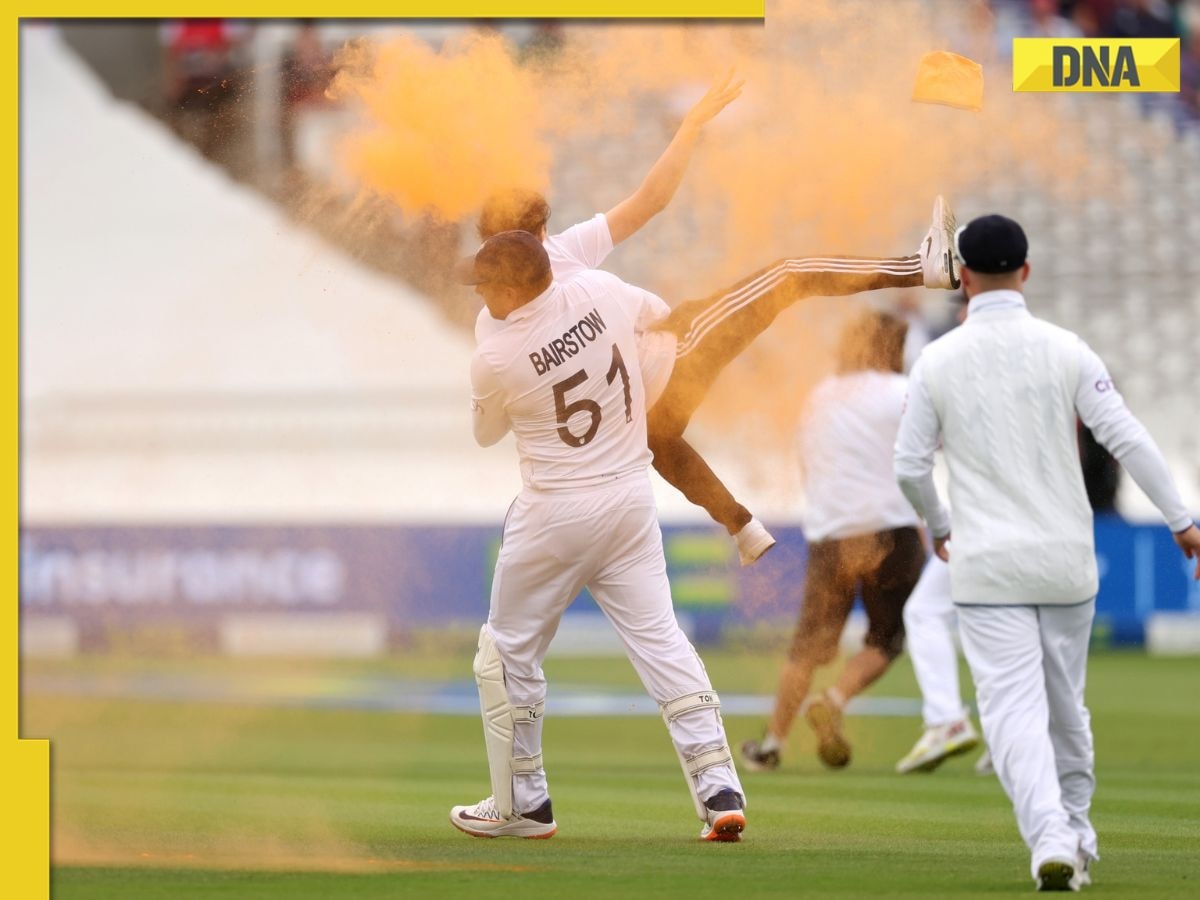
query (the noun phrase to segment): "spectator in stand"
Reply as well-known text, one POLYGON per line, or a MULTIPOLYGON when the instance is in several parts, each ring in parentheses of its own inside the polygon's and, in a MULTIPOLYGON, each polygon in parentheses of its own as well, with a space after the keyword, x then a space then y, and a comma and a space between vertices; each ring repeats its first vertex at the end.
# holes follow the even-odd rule
POLYGON ((1054 38, 1075 38, 1081 36, 1080 29, 1072 22, 1060 14, 1060 6, 1057 0, 1030 0, 1028 14, 1028 23, 1022 36, 1054 38))
POLYGON ((322 105, 325 101, 325 93, 332 76, 331 60, 322 43, 313 19, 304 19, 291 46, 285 51, 281 63, 281 85, 280 126, 282 163, 286 171, 292 171, 296 167, 295 138, 296 121, 304 109, 322 105))
MULTIPOLYGON (((1164 0, 1119 0, 1113 11, 1110 27, 1105 36, 1133 39, 1180 37, 1172 6, 1164 0)), ((1144 110, 1161 112, 1169 115, 1180 128, 1187 118, 1187 105, 1179 94, 1144 93, 1136 95, 1144 110)))
POLYGON ((1112 13, 1110 36, 1124 38, 1170 38, 1178 36, 1173 18, 1172 6, 1163 0, 1119 0, 1112 13))
POLYGON ((239 88, 237 73, 239 55, 248 34, 247 26, 225 19, 179 19, 165 21, 159 32, 164 51, 164 99, 170 123, 181 136, 195 144, 207 157, 216 158, 229 142, 235 123, 227 108, 239 88))
POLYGON ((1079 3, 1069 9, 1069 20, 1083 37, 1095 37, 1100 31, 1100 22, 1096 12, 1089 4, 1079 3))
POLYGON ((1200 2, 1188 3, 1183 15, 1183 23, 1186 29, 1186 36, 1182 43, 1181 66, 1181 88, 1180 99, 1189 115, 1194 119, 1200 119, 1200 2))
POLYGON ((1118 0, 1076 0, 1065 5, 1070 19, 1082 33, 1086 37, 1095 37, 1107 32, 1111 25, 1111 19, 1118 0))

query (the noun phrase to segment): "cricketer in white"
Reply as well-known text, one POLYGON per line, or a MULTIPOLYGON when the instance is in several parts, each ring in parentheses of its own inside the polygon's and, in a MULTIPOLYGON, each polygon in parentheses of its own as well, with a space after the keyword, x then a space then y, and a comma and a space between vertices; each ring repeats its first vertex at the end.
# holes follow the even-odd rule
POLYGON ((547 252, 532 234, 510 230, 488 239, 476 254, 467 279, 506 326, 481 342, 471 363, 475 436, 482 446, 493 444, 511 429, 516 438, 524 487, 508 512, 495 569, 488 622, 482 629, 475 669, 480 692, 493 794, 475 806, 453 808, 450 821, 459 829, 476 836, 550 837, 556 830, 541 756, 542 710, 547 688, 541 664, 566 607, 585 585, 617 631, 643 684, 662 710, 707 840, 737 841, 745 825, 744 796, 726 740, 718 699, 700 659, 675 620, 648 467, 645 391, 638 363, 637 333, 665 312, 663 300, 602 271, 583 272, 566 283, 552 282, 547 252))
POLYGON ((1200 555, 1200 539, 1155 443, 1126 407, 1098 356, 1074 334, 1029 315, 1021 290, 1029 272, 1026 239, 1018 224, 1001 216, 984 216, 959 231, 956 242, 969 304, 965 325, 927 346, 910 375, 909 395, 897 438, 894 465, 901 488, 930 528, 938 555, 950 562, 952 596, 958 609, 963 646, 976 684, 983 730, 1000 780, 1014 806, 1019 829, 1032 854, 1031 872, 1041 890, 1074 890, 1090 882, 1088 864, 1098 857, 1097 837, 1088 816, 1095 785, 1092 731, 1084 697, 1087 653, 1098 583, 1091 514, 1077 456, 1075 413, 1158 506, 1186 556, 1200 555), (932 479, 933 456, 940 439, 948 466, 954 530, 932 479))

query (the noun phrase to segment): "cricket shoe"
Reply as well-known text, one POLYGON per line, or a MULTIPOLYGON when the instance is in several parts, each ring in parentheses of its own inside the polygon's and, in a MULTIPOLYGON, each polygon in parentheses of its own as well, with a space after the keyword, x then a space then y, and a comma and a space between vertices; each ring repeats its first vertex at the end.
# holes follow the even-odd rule
POLYGON ((931 226, 918 251, 921 262, 925 288, 955 290, 960 287, 954 244, 956 228, 956 218, 943 196, 938 195, 934 202, 931 226))
POLYGON ((733 536, 737 547, 740 565, 744 567, 749 566, 754 563, 776 544, 776 541, 759 520, 753 518, 733 536))
POLYGON ((514 814, 507 818, 500 816, 493 797, 489 797, 473 806, 454 806, 450 814, 450 821, 458 829, 473 836, 488 838, 508 836, 538 839, 550 838, 556 833, 557 827, 553 817, 551 803, 549 798, 535 810, 522 814, 514 814))
POLYGON ((781 759, 778 749, 764 750, 761 741, 752 739, 742 742, 740 749, 740 754, 745 768, 753 772, 760 772, 773 771, 779 767, 781 759))
POLYGON ((739 842, 746 825, 743 795, 730 788, 725 788, 706 800, 707 820, 699 836, 704 840, 718 842, 739 842))
POLYGON ((1043 862, 1039 866, 1036 882, 1038 891, 1078 891, 1081 885, 1076 870, 1076 860, 1052 859, 1043 862))
POLYGON ((968 752, 978 745, 979 737, 969 719, 963 719, 949 724, 927 728, 909 753, 896 764, 896 772, 902 774, 917 772, 932 772, 946 760, 958 755, 968 752))
POLYGON ((842 710, 826 694, 811 701, 805 713, 806 720, 817 736, 818 742, 818 756, 828 768, 842 768, 848 765, 852 757, 851 747, 842 730, 842 710))

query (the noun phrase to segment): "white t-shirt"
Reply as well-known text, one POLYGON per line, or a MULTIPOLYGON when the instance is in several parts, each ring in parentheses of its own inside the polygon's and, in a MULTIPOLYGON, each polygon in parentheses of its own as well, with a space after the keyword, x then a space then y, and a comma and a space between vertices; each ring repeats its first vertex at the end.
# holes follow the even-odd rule
POLYGON ((552 270, 557 280, 567 280, 580 272, 598 268, 612 251, 614 246, 605 213, 597 213, 591 218, 575 225, 558 234, 548 236, 544 244, 550 259, 552 270))
POLYGON ((527 487, 540 490, 589 487, 649 465, 651 455, 646 445, 645 390, 637 365, 637 333, 667 312, 663 300, 606 272, 586 271, 565 282, 553 282, 547 291, 508 316, 501 328, 477 346, 471 369, 476 438, 483 444, 494 443, 510 426, 516 437, 523 481, 527 487))
POLYGON ((907 379, 902 375, 877 371, 863 371, 828 377, 816 386, 809 400, 798 434, 798 448, 803 468, 807 507, 804 523, 805 538, 811 542, 856 536, 919 524, 918 515, 898 488, 891 461, 907 388, 907 379))

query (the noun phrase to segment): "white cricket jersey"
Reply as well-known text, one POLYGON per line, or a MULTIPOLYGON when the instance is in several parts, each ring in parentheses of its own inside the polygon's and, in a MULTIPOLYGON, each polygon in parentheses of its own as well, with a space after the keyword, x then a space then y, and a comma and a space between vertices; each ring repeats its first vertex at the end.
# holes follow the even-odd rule
POLYGON ((592 486, 647 466, 652 458, 646 445, 645 390, 637 362, 637 333, 666 313, 663 300, 606 272, 585 271, 566 282, 553 282, 548 290, 508 316, 503 328, 481 342, 473 356, 471 373, 477 438, 482 444, 493 443, 510 426, 516 438, 523 481, 528 488, 546 490, 592 486))
MULTIPOLYGON (((578 274, 598 268, 613 250, 613 244, 605 213, 598 213, 591 218, 572 226, 559 234, 548 236, 543 243, 549 257, 554 280, 564 282, 578 274)), ((653 406, 664 389, 674 368, 677 337, 673 333, 648 331, 653 322, 648 322, 639 334, 637 358, 645 386, 648 408, 653 406)), ((477 345, 503 328, 505 323, 492 317, 485 305, 476 318, 475 334, 477 345)), ((664 316, 670 309, 663 304, 664 316)))
POLYGON ((918 515, 899 489, 893 470, 892 452, 907 390, 907 379, 900 374, 878 371, 862 371, 828 377, 812 391, 798 434, 797 445, 803 469, 807 509, 803 518, 805 538, 811 542, 850 537, 919 524, 918 515))
POLYGON ((911 374, 910 389, 895 448, 895 470, 902 487, 937 536, 950 532, 950 522, 929 474, 940 434, 948 467, 954 518, 950 554, 952 593, 956 604, 1064 604, 1084 602, 1097 594, 1098 580, 1093 543, 1092 512, 1087 501, 1078 454, 1076 413, 1157 505, 1174 531, 1191 523, 1157 446, 1127 408, 1096 354, 1074 334, 1030 315, 1019 291, 991 291, 973 297, 965 324, 926 347, 911 374))

